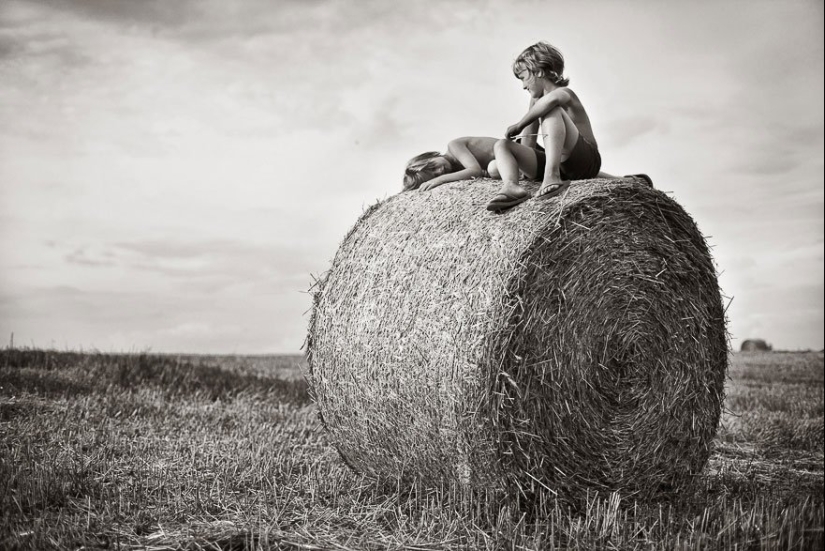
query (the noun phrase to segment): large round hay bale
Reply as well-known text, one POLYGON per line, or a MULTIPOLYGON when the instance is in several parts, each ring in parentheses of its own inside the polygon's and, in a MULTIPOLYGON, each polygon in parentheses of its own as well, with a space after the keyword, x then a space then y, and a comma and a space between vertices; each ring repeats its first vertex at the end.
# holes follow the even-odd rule
POLYGON ((310 387, 333 442, 351 467, 374 476, 436 484, 451 480, 476 487, 562 492, 618 489, 630 494, 681 485, 704 468, 721 413, 728 351, 724 314, 714 266, 703 237, 689 215, 671 198, 632 179, 577 181, 556 198, 532 200, 499 215, 484 209, 501 182, 486 180, 460 182, 429 192, 402 192, 368 209, 344 239, 329 270, 316 286, 307 346, 310 387))

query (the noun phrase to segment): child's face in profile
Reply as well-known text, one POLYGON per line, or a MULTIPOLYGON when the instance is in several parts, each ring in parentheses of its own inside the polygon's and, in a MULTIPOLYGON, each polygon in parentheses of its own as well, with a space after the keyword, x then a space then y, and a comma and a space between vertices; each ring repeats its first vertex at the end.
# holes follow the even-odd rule
POLYGON ((533 98, 539 98, 543 96, 544 92, 544 88, 540 77, 538 77, 526 69, 524 69, 517 74, 518 78, 522 81, 523 87, 533 98))

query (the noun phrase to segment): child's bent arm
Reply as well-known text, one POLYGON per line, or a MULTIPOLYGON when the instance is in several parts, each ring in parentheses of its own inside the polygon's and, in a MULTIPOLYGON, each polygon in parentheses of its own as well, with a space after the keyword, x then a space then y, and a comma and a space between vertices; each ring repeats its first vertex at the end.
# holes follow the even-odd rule
POLYGON ((549 113, 557 107, 567 105, 571 99, 569 92, 564 88, 558 88, 538 99, 531 105, 528 111, 518 123, 507 128, 506 136, 509 140, 519 134, 522 130, 549 113))
POLYGON ((482 175, 481 169, 464 169, 456 172, 442 175, 426 182, 420 186, 420 189, 426 191, 447 183, 462 180, 474 178, 482 175))
POLYGON ((429 190, 444 184, 456 181, 478 177, 483 175, 483 170, 477 159, 468 148, 464 138, 451 141, 448 145, 448 153, 464 166, 463 169, 455 172, 441 175, 423 184, 420 188, 422 190, 429 190))
MULTIPOLYGON (((537 147, 537 134, 539 131, 539 126, 538 121, 534 121, 521 130, 522 135, 519 140, 521 144, 534 149, 537 147)), ((530 99, 529 109, 533 107, 536 101, 535 97, 530 99)))

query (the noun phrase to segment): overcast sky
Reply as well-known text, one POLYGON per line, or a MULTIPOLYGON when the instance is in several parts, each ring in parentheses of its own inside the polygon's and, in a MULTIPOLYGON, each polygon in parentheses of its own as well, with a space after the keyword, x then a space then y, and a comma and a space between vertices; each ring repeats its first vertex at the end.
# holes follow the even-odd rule
POLYGON ((424 150, 443 150, 450 139, 465 135, 500 135, 525 112, 528 98, 510 69, 521 49, 543 39, 564 52, 571 84, 588 109, 602 153, 604 170, 616 174, 646 172, 692 214, 711 244, 726 297, 734 349, 743 338, 760 337, 783 349, 823 348, 823 3, 819 1, 548 1, 140 0, 1 0, 0 5, 0 344, 14 334, 15 344, 87 350, 216 353, 299 353, 307 327, 312 277, 326 270, 341 240, 365 206, 399 191, 405 161, 424 150))

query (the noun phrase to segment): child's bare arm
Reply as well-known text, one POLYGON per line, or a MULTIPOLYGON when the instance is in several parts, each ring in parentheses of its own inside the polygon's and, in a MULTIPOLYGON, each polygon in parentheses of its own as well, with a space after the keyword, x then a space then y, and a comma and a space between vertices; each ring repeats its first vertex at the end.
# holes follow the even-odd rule
MULTIPOLYGON (((539 131, 539 122, 536 120, 524 128, 520 133, 521 135, 518 141, 523 145, 535 149, 537 145, 537 134, 539 131)), ((536 99, 531 97, 529 107, 530 109, 534 106, 536 99)))
POLYGON ((465 139, 461 138, 449 142, 447 152, 455 158, 460 163, 465 167, 461 170, 455 172, 441 175, 421 185, 420 190, 428 190, 450 182, 478 177, 483 174, 483 170, 480 164, 468 147, 465 139))
POLYGON ((565 106, 571 101, 572 97, 566 88, 558 88, 538 99, 532 104, 528 111, 519 122, 509 127, 506 131, 506 138, 511 139, 517 136, 524 129, 557 107, 561 106, 565 106))

